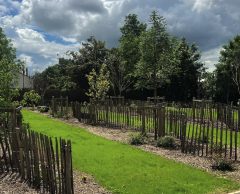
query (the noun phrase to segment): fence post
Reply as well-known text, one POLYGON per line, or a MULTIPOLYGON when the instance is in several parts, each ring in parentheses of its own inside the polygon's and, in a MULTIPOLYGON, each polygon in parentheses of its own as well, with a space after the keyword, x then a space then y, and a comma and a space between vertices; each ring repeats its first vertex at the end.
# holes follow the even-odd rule
POLYGON ((193 120, 195 120, 195 107, 196 103, 195 102, 196 98, 194 96, 193 98, 192 111, 193 120))
POLYGON ((181 148, 181 152, 184 153, 186 148, 185 149, 186 137, 186 131, 187 125, 186 114, 182 113, 184 114, 181 114, 180 119, 181 117, 181 122, 180 120, 181 124, 180 132, 181 148))
POLYGON ((105 103, 106 115, 106 125, 109 126, 109 103, 107 103, 106 105, 105 103))
POLYGON ((156 106, 153 107, 154 116, 153 114, 154 118, 153 121, 154 119, 153 123, 154 121, 154 139, 157 140, 158 134, 158 121, 157 117, 158 119, 157 112, 158 112, 156 106))
POLYGON ((61 113, 60 112, 62 118, 63 116, 63 97, 61 95, 60 100, 60 111, 61 113))
POLYGON ((130 117, 130 113, 129 108, 128 106, 126 110, 127 112, 127 127, 129 127, 130 123, 130 119, 129 121, 130 117))
POLYGON ((142 134, 145 135, 146 133, 145 120, 145 110, 143 106, 141 110, 142 116, 142 134))
POLYGON ((51 103, 51 114, 54 118, 54 96, 52 96, 51 103))
POLYGON ((69 100, 67 95, 66 100, 66 111, 65 116, 67 120, 69 118, 69 114, 68 116, 69 112, 69 106, 68 108, 69 104, 69 100))

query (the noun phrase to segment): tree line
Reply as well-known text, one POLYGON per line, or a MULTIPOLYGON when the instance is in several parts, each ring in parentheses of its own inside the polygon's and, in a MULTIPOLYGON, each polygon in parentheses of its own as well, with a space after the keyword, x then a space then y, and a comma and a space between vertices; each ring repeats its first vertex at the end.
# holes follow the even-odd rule
MULTIPOLYGON (((220 54, 219 62, 217 63, 214 72, 208 72, 201 59, 200 51, 196 45, 188 43, 185 38, 175 37, 168 32, 166 20, 155 11, 150 14, 148 23, 141 22, 136 14, 131 14, 127 15, 120 30, 121 34, 117 47, 113 48, 107 48, 105 42, 97 39, 92 36, 85 41, 77 51, 67 51, 67 57, 58 59, 58 63, 47 68, 43 72, 34 74, 34 89, 42 96, 41 100, 50 99, 52 95, 68 95, 71 100, 85 101, 91 98, 99 99, 106 95, 121 96, 128 98, 139 99, 143 100, 150 96, 163 96, 170 101, 190 101, 193 97, 210 99, 211 98, 216 101, 225 102, 237 101, 239 97, 240 85, 240 36, 237 36, 224 46, 220 54)), ((23 63, 16 58, 16 52, 12 45, 10 40, 6 37, 1 28, 0 35, 0 62, 1 66, 0 71, 1 76, 0 88, 1 92, 0 97, 0 101, 10 101, 17 91, 12 87, 13 78, 20 69, 23 63)))
POLYGON ((203 63, 200 60, 200 53, 196 45, 188 43, 184 37, 180 39, 171 35, 167 30, 167 25, 166 20, 155 11, 153 11, 150 16, 147 24, 140 21, 136 14, 129 14, 125 19, 123 26, 120 28, 121 34, 119 41, 118 47, 109 49, 106 46, 104 41, 97 40, 92 36, 83 43, 81 47, 77 52, 69 51, 67 58, 59 58, 58 64, 49 67, 41 73, 35 74, 35 88, 43 97, 50 89, 60 91, 63 93, 67 91, 76 91, 85 100, 90 88, 88 76, 92 71, 99 75, 102 64, 105 64, 109 77, 109 95, 130 97, 135 98, 144 99, 148 96, 166 96, 167 99, 181 101, 187 101, 198 95, 200 84, 199 80, 205 70, 203 63))

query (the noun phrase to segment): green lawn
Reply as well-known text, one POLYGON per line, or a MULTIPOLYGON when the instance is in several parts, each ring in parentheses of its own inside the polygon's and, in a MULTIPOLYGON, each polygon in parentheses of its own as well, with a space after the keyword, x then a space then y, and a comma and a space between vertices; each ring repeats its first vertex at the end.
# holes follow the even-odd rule
POLYGON ((129 145, 124 144, 108 140, 90 133, 83 129, 69 125, 63 122, 54 120, 39 114, 24 110, 23 113, 24 121, 29 123, 32 129, 50 136, 66 138, 72 140, 73 152, 73 160, 74 168, 93 175, 99 183, 114 193, 139 194, 154 194, 167 193, 171 194, 180 193, 220 193, 238 189, 240 188, 240 184, 226 179, 217 177, 201 170, 157 156, 153 154, 142 151, 129 145))

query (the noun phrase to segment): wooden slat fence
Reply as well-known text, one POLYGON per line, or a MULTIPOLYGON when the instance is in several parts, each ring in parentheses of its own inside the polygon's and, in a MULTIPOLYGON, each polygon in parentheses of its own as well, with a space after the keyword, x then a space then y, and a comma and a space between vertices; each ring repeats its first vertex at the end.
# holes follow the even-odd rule
POLYGON ((15 109, 1 109, 0 132, 0 172, 4 173, 7 172, 15 172, 20 174, 21 178, 29 183, 33 187, 44 192, 55 194, 74 194, 73 185, 72 159, 71 150, 71 141, 57 138, 52 138, 28 129, 27 125, 19 126, 19 119, 17 120, 19 113, 16 113, 15 109))
POLYGON ((68 97, 62 98, 64 97, 56 98, 53 96, 51 102, 51 115, 54 117, 61 118, 65 117, 63 118, 68 118, 70 113, 69 106, 69 102, 68 97))
POLYGON ((215 105, 202 103, 197 106, 182 106, 161 104, 157 106, 126 106, 128 105, 115 106, 111 105, 78 103, 77 102, 72 104, 73 116, 82 122, 97 125, 103 125, 109 127, 125 128, 139 131, 143 133, 150 133, 154 134, 155 139, 167 135, 173 136, 180 140, 182 152, 200 156, 205 156, 226 158, 234 160, 239 160, 239 148, 240 144, 239 125, 239 109, 236 107, 232 107, 220 104, 215 105))

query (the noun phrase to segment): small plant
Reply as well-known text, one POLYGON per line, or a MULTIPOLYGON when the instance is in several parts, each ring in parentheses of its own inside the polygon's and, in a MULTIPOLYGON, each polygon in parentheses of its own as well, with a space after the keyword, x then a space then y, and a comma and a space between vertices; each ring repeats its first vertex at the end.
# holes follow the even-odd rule
POLYGON ((176 144, 175 139, 171 136, 163 136, 165 137, 161 137, 157 142, 157 147, 172 148, 176 148, 176 144))
POLYGON ((42 113, 45 113, 49 111, 49 107, 45 106, 38 106, 38 111, 42 113))
POLYGON ((140 145, 144 144, 144 139, 145 139, 143 135, 140 133, 136 134, 135 134, 131 136, 130 143, 132 145, 140 145))
POLYGON ((229 160, 225 159, 218 159, 220 158, 216 159, 212 165, 212 169, 222 171, 233 171, 234 169, 233 162, 229 160))

